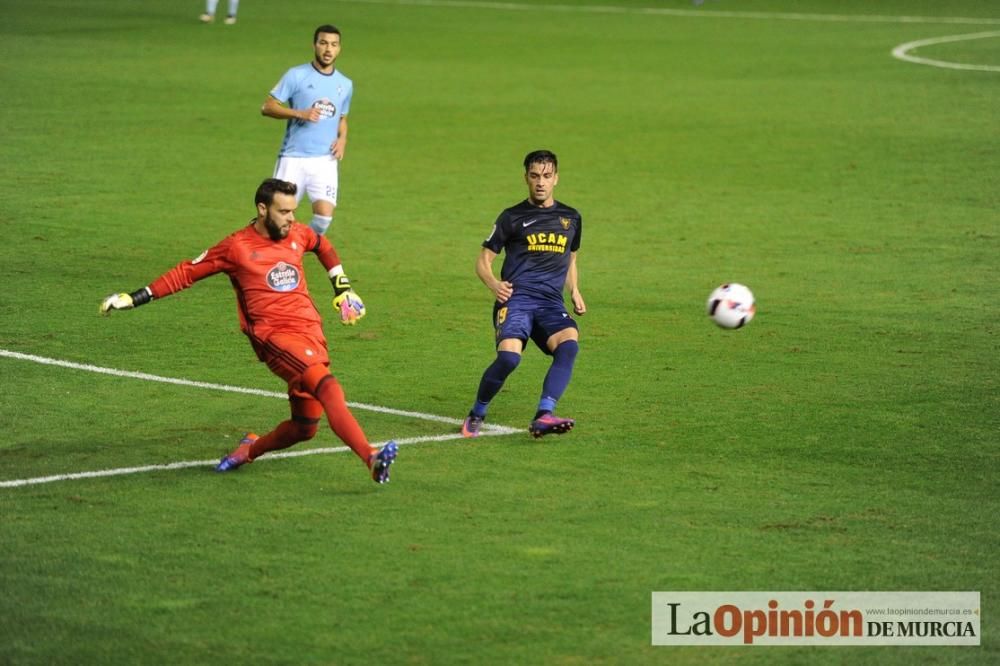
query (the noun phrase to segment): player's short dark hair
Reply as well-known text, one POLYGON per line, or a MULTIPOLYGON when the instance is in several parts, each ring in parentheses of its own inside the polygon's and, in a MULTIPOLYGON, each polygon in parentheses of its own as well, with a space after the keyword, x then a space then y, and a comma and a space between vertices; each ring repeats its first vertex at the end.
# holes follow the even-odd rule
POLYGON ((557 157, 553 152, 546 150, 538 150, 528 153, 524 160, 524 167, 526 172, 529 170, 531 165, 537 163, 551 163, 555 171, 558 171, 558 161, 557 157))
POLYGON ((297 192, 297 184, 275 178, 268 178, 261 183, 256 192, 255 197, 255 205, 263 202, 266 206, 270 206, 276 193, 280 193, 294 196, 297 192))
POLYGON ((325 24, 320 26, 314 31, 314 36, 313 41, 314 45, 318 39, 318 35, 322 33, 341 35, 340 30, 336 26, 329 24, 325 24))

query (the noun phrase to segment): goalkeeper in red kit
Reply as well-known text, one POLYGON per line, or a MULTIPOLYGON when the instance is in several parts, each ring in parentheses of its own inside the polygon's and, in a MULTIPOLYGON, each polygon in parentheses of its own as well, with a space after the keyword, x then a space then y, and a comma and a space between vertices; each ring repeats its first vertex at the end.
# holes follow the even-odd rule
POLYGON ((353 325, 366 313, 363 302, 353 290, 330 241, 294 219, 296 184, 272 178, 262 182, 255 195, 257 215, 251 223, 223 239, 194 260, 184 261, 136 292, 111 294, 101 302, 100 313, 107 316, 113 310, 131 309, 188 288, 201 279, 220 273, 228 274, 236 294, 241 331, 246 334, 259 360, 287 383, 291 417, 263 436, 247 433, 234 451, 222 458, 215 470, 222 472, 233 470, 271 451, 282 449, 312 438, 324 413, 334 433, 367 464, 376 483, 388 483, 390 468, 397 454, 397 443, 390 441, 380 449, 372 447, 347 406, 342 388, 329 369, 329 357, 320 316, 308 292, 303 264, 304 253, 313 252, 327 271, 334 288, 333 304, 344 324, 353 325))

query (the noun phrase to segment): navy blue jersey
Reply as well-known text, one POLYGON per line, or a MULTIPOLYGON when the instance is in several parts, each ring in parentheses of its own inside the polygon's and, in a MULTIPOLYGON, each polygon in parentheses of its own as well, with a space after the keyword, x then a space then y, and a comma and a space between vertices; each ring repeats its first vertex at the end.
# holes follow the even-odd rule
POLYGON ((577 210, 558 201, 548 208, 537 207, 526 200, 505 210, 498 217, 491 234, 481 245, 498 254, 502 251, 506 252, 501 271, 501 280, 510 282, 514 289, 514 296, 531 296, 563 304, 563 291, 571 259, 570 253, 579 250, 582 231, 582 218, 577 210))

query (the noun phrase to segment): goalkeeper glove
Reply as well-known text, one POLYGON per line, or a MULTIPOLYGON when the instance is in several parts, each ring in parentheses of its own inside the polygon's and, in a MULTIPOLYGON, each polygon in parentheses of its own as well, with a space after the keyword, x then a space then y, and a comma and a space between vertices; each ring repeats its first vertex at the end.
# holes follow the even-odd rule
POLYGON ((335 296, 332 302, 333 308, 339 312, 342 325, 355 325, 366 313, 366 309, 362 300, 351 288, 350 281, 345 274, 339 274, 332 278, 335 296))
POLYGON ((151 292, 145 287, 130 294, 124 293, 111 294, 102 300, 99 310, 100 314, 104 316, 108 316, 112 310, 124 310, 134 308, 149 302, 152 299, 151 292))

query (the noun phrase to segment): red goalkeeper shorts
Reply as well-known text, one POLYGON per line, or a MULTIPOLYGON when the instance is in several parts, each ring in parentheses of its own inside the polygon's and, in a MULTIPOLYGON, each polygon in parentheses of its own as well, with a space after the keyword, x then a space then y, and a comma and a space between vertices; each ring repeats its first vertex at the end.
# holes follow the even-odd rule
POLYGON ((251 338, 252 345, 259 359, 266 364, 271 371, 289 383, 290 389, 306 369, 315 365, 329 366, 329 356, 324 338, 306 334, 284 333, 274 333, 265 341, 251 338))

